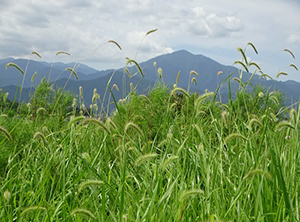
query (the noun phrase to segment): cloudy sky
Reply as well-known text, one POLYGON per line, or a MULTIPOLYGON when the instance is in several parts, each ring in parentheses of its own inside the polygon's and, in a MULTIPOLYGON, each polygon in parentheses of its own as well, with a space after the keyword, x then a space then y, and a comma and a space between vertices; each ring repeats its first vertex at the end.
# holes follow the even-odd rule
POLYGON ((247 48, 246 55, 261 66, 264 72, 274 77, 278 71, 284 71, 290 74, 279 79, 284 80, 292 79, 300 81, 300 72, 289 66, 293 62, 300 70, 300 0, 253 0, 249 1, 233 0, 167 0, 163 1, 155 0, 64 0, 0 0, 0 58, 12 57, 17 58, 22 57, 40 60, 35 55, 31 55, 32 50, 38 52, 44 61, 78 62, 88 57, 84 63, 97 69, 119 68, 125 66, 126 62, 125 57, 135 58, 139 63, 158 55, 172 52, 181 49, 185 49, 195 54, 202 54, 226 65, 232 65, 235 60, 239 60, 241 56, 237 51, 237 47, 244 48, 249 41, 255 45, 260 55, 256 55, 251 48, 247 48), (104 44, 109 40, 115 40, 123 48, 122 52, 112 43, 104 44), (284 49, 290 49, 295 55, 297 59, 293 59, 284 49), (71 56, 62 54, 55 56, 58 51, 67 51, 71 56), (147 32, 157 28, 158 31, 149 35, 144 38, 147 32))

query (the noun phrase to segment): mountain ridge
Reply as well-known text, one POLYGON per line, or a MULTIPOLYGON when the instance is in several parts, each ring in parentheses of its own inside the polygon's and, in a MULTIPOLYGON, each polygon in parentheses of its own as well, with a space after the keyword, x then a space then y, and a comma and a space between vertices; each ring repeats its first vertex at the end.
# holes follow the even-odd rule
MULTIPOLYGON (((146 82, 142 88, 138 88, 138 91, 149 87, 145 85, 153 86, 158 79, 158 69, 161 68, 162 72, 162 78, 165 83, 171 86, 176 82, 178 72, 180 72, 179 80, 177 86, 201 93, 207 89, 214 92, 222 81, 223 82, 231 74, 231 79, 234 77, 239 77, 240 70, 234 66, 223 65, 212 59, 201 54, 195 55, 183 49, 175 52, 157 56, 146 61, 139 63, 145 77, 141 82, 146 82), (191 77, 190 73, 193 69, 199 76, 195 76, 198 84, 191 83, 191 77), (223 74, 217 75, 220 70, 223 74)), ((66 63, 59 62, 49 63, 42 61, 31 60, 21 59, 6 58, 0 60, 0 88, 9 89, 10 97, 14 96, 13 87, 16 91, 16 85, 20 86, 23 77, 18 70, 13 67, 5 67, 8 62, 13 62, 20 66, 23 71, 29 63, 25 78, 23 88, 28 88, 27 92, 32 92, 32 88, 38 84, 43 77, 50 78, 50 81, 55 82, 55 85, 62 85, 70 75, 70 71, 64 70, 68 67, 73 68, 76 63, 66 63), (31 80, 32 76, 37 70, 37 74, 33 82, 31 80)), ((106 87, 108 78, 114 73, 120 79, 114 79, 118 84, 121 92, 123 84, 119 80, 125 77, 124 68, 119 69, 97 70, 82 63, 76 71, 78 76, 78 80, 72 75, 66 88, 78 94, 78 85, 83 84, 88 88, 95 87, 100 91, 106 87)), ((282 90, 287 96, 287 100, 292 101, 298 101, 300 93, 300 83, 294 80, 281 81, 273 80, 265 80, 254 74, 252 81, 253 85, 261 84, 263 86, 272 90, 282 90)), ((228 85, 224 84, 220 91, 223 95, 228 96, 228 85)), ((236 91, 238 87, 238 82, 231 80, 231 90, 236 91)), ((138 71, 137 67, 135 65, 128 67, 132 75, 138 71)), ((247 80, 251 75, 245 72, 243 76, 243 81, 247 80)), ((137 79, 142 78, 138 73, 133 82, 137 84, 137 79)), ((131 79, 126 79, 129 86, 131 79)), ((87 89, 86 90, 91 91, 94 89, 87 89)))

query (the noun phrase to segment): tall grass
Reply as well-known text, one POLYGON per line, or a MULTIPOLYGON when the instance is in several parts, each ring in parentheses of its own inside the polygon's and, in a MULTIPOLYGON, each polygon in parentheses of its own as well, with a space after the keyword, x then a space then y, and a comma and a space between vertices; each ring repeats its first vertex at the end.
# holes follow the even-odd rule
MULTIPOLYGON (((299 107, 287 109, 280 104, 280 94, 257 87, 253 92, 246 92, 243 87, 248 85, 243 83, 235 99, 231 98, 227 105, 215 100, 216 92, 207 92, 201 95, 191 94, 183 89, 175 87, 171 90, 164 84, 160 82, 146 95, 138 95, 134 88, 125 101, 117 103, 117 109, 106 121, 93 116, 86 118, 75 111, 71 113, 72 117, 59 122, 55 111, 57 107, 45 118, 39 118, 38 122, 32 119, 32 109, 26 115, 9 117, 4 115, 0 116, 1 171, 0 218, 4 221, 180 221, 299 221, 300 177, 299 122, 300 118, 299 107), (284 108, 290 115, 281 115, 284 108)), ((139 67, 135 60, 129 60, 139 67)), ((114 93, 110 90, 112 98, 114 93)))

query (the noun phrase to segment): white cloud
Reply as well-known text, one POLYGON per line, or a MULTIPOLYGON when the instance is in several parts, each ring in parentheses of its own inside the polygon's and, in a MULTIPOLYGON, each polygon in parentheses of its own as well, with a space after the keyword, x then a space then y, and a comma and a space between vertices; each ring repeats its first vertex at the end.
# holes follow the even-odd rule
POLYGON ((236 33, 240 32, 242 28, 242 25, 241 20, 231 15, 224 15, 224 16, 213 13, 206 18, 206 19, 211 31, 210 34, 215 37, 228 37, 232 36, 236 33))
MULTIPOLYGON (((295 53, 300 51, 300 33, 294 30, 300 29, 298 22, 300 18, 299 12, 300 8, 299 3, 285 0, 245 1, 231 0, 227 1, 217 0, 213 1, 207 0, 168 0, 164 1, 152 0, 116 0, 104 1, 92 0, 88 1, 80 0, 54 0, 50 1, 28 0, 21 0, 7 1, 0 0, 0 59, 11 56, 22 57, 34 51, 40 52, 44 60, 52 61, 56 52, 62 50, 70 52, 72 56, 67 59, 77 61, 83 59, 95 49, 111 39, 116 40, 124 49, 120 51, 111 44, 106 44, 98 49, 86 60, 86 64, 93 64, 97 69, 113 68, 124 65, 126 56, 133 57, 146 32, 152 29, 158 28, 157 32, 146 37, 139 50, 137 61, 143 61, 157 55, 184 48, 198 54, 204 54, 213 58, 224 58, 218 62, 225 63, 230 59, 228 55, 235 51, 238 46, 244 47, 248 41, 253 42, 259 51, 270 55, 285 48, 289 48, 295 53)), ((55 58, 63 61, 68 58, 55 58)), ((235 61, 236 57, 230 60, 235 61)), ((296 65, 300 67, 296 60, 296 65)))
POLYGON ((192 34, 209 38, 210 37, 216 38, 223 37, 232 37, 236 36, 237 37, 241 35, 240 33, 243 27, 240 19, 234 16, 227 13, 214 13, 212 12, 208 14, 204 8, 198 6, 192 9, 193 15, 194 16, 190 17, 188 22, 189 24, 187 30, 192 34))
POLYGON ((196 16, 196 17, 200 17, 201 18, 205 17, 206 13, 205 9, 202 7, 196 6, 198 7, 196 7, 192 9, 194 12, 196 16))
POLYGON ((287 42, 291 44, 295 44, 298 43, 299 45, 300 41, 300 34, 291 34, 289 37, 288 35, 287 42))
POLYGON ((189 32, 196 35, 203 36, 207 36, 207 38, 210 34, 210 28, 206 21, 202 18, 198 18, 193 21, 190 22, 188 29, 189 32))
POLYGON ((140 31, 135 31, 127 33, 126 39, 126 43, 125 47, 128 48, 133 48, 137 49, 130 53, 134 57, 137 53, 142 55, 142 58, 139 57, 139 60, 149 59, 154 56, 156 56, 159 54, 156 52, 161 52, 162 54, 169 53, 175 51, 171 48, 165 46, 166 44, 163 38, 162 38, 157 34, 155 32, 150 34, 146 36, 146 32, 140 31), (147 55, 146 57, 143 55, 147 55))

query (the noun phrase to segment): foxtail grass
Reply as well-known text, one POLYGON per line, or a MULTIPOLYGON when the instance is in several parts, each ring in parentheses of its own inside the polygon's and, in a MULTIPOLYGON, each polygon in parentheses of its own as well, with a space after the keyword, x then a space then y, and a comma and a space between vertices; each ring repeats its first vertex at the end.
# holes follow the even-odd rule
POLYGON ((13 139, 11 135, 7 129, 2 126, 0 126, 0 132, 5 135, 5 136, 8 140, 12 141, 13 139))
POLYGON ((79 185, 78 192, 81 192, 85 187, 94 186, 99 186, 103 184, 103 181, 99 180, 88 180, 83 182, 79 185))
POLYGON ((153 158, 157 157, 157 154, 155 153, 148 153, 150 154, 146 154, 142 156, 141 156, 138 158, 137 159, 135 162, 135 165, 138 166, 142 164, 144 162, 153 158))
POLYGON ((108 133, 109 134, 112 132, 106 127, 104 123, 96 119, 90 118, 91 119, 86 119, 81 123, 86 124, 94 124, 98 126, 108 133))
POLYGON ((77 208, 71 211, 71 215, 81 215, 85 216, 89 218, 96 219, 96 218, 92 212, 86 209, 81 208, 77 208))

